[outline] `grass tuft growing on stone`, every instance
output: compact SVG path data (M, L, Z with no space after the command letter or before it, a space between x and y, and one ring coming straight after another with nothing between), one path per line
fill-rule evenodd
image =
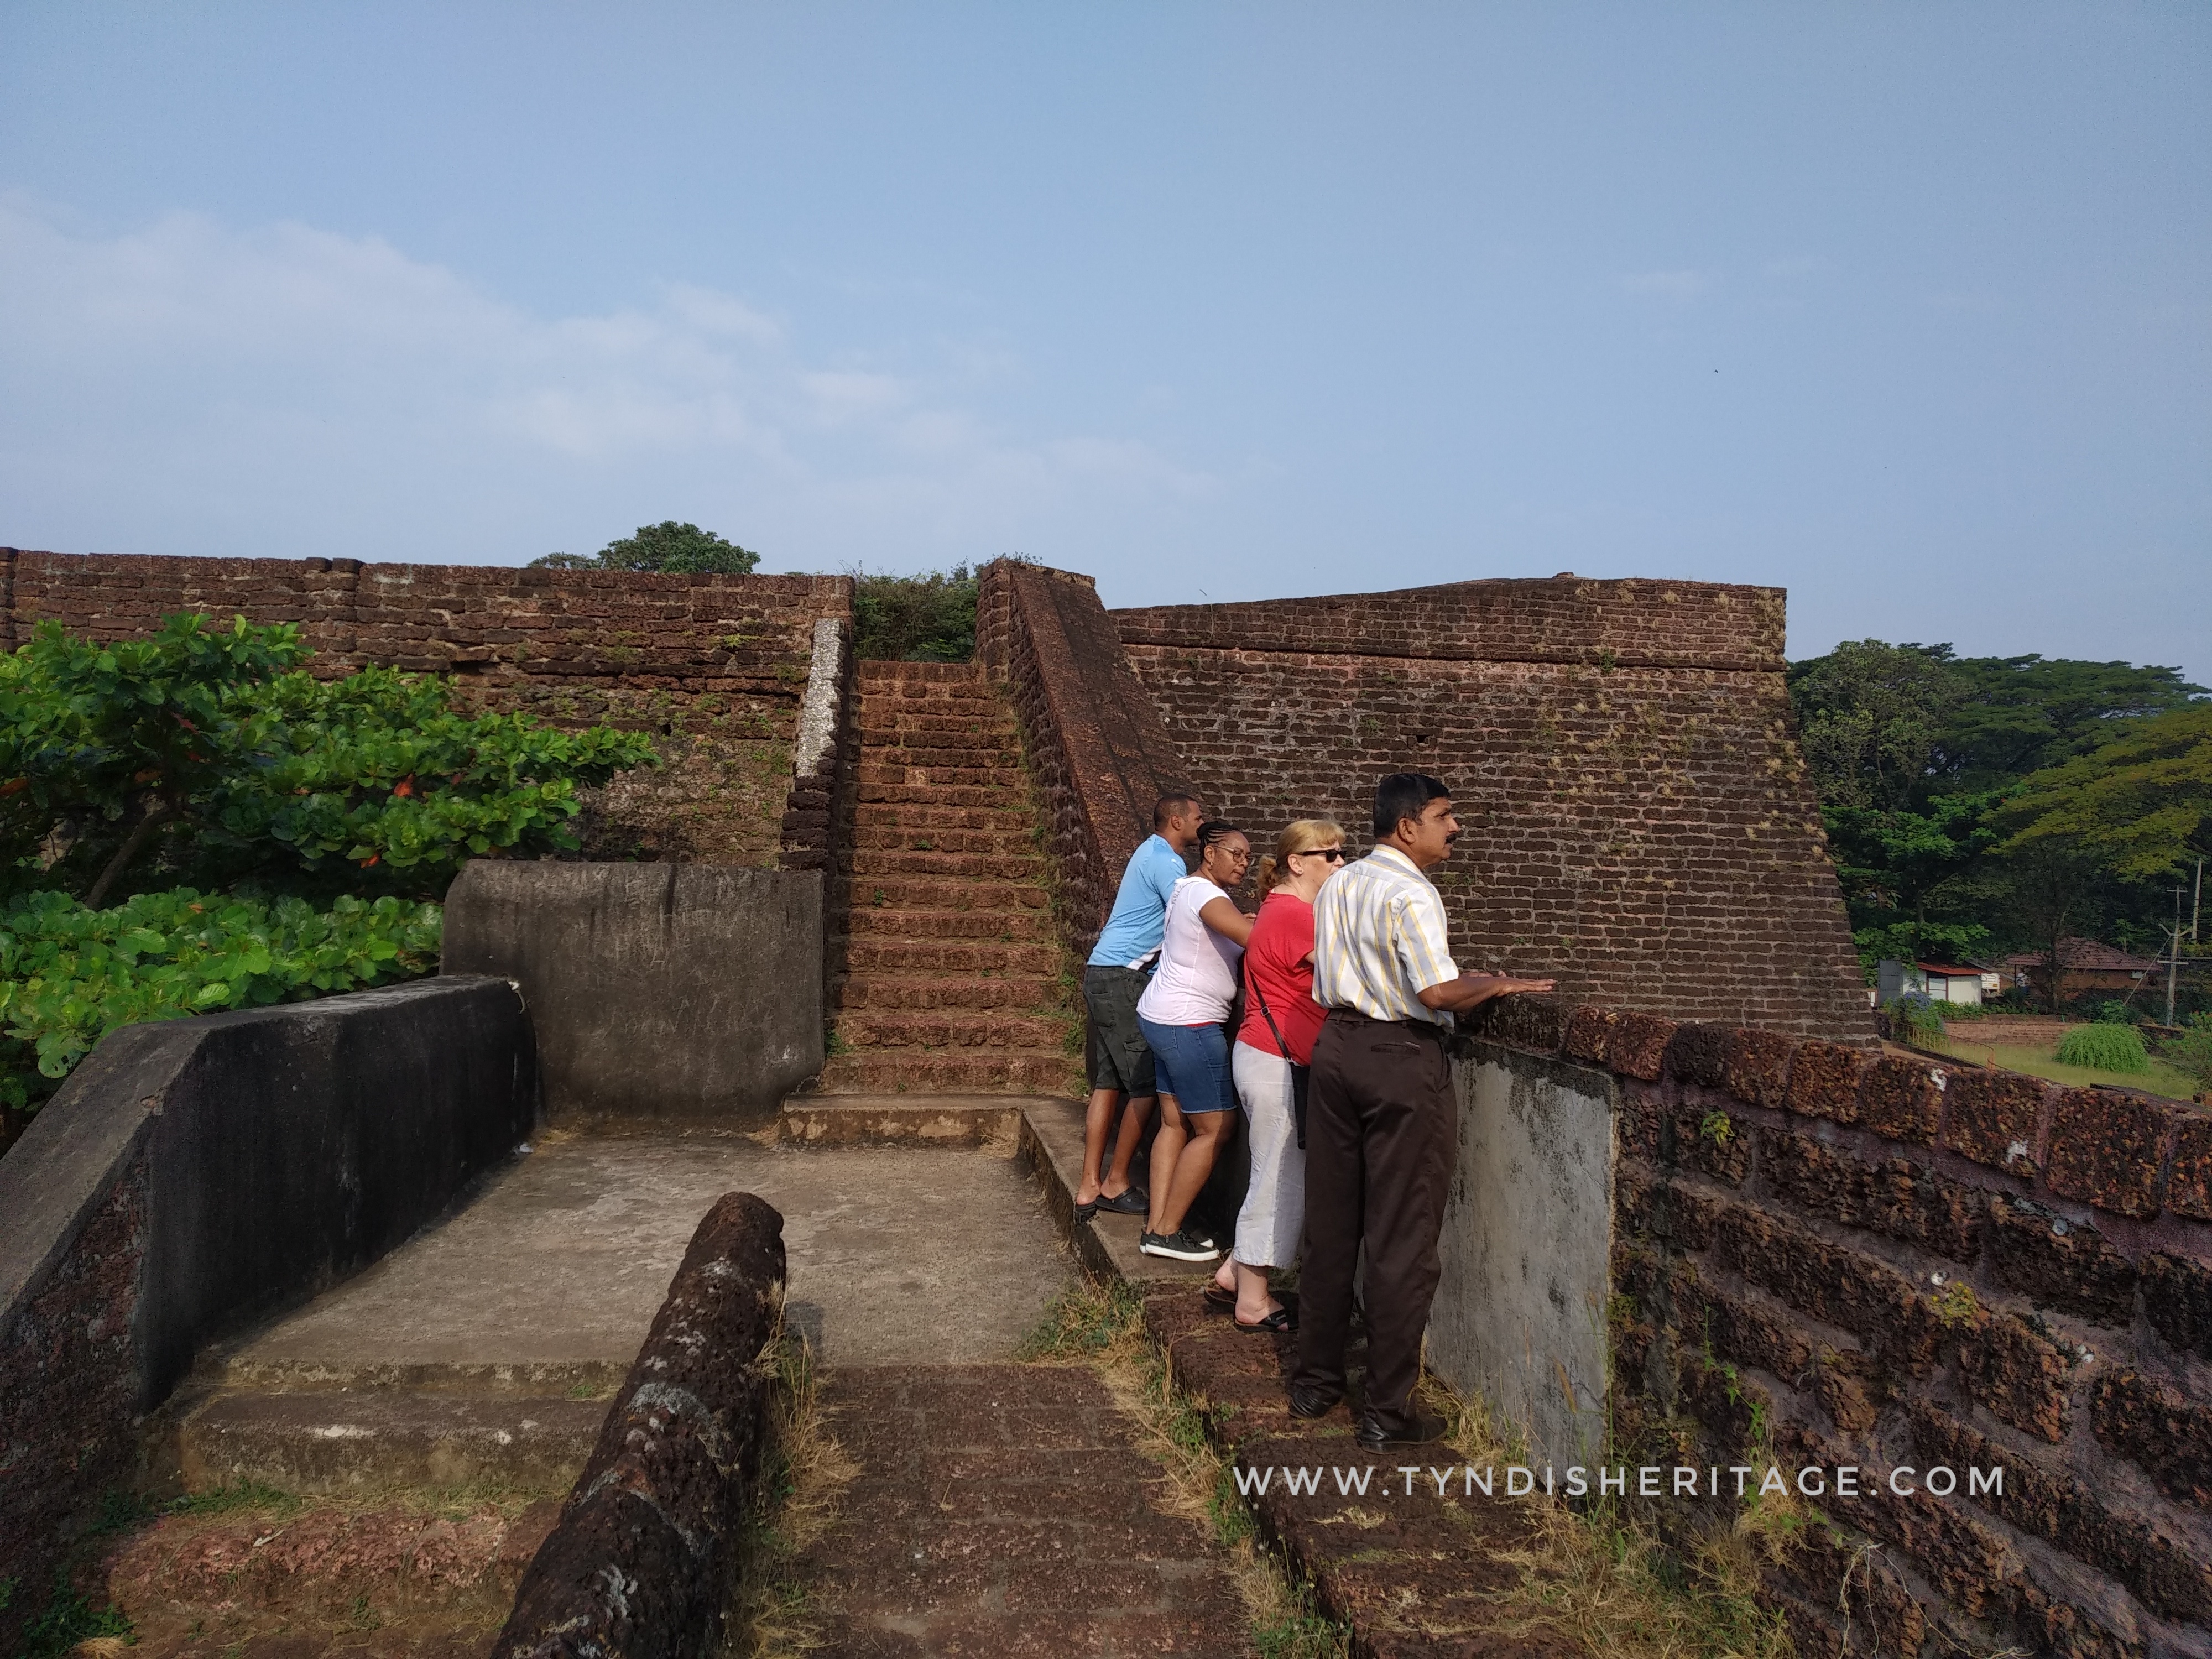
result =
M757 1362L772 1371L773 1385L753 1513L739 1547L738 1572L727 1613L722 1653L726 1659L775 1659L816 1651L823 1642L797 1563L805 1552L834 1522L839 1499L858 1474L858 1466L830 1432L820 1409L816 1362L803 1334L787 1326L781 1329Z

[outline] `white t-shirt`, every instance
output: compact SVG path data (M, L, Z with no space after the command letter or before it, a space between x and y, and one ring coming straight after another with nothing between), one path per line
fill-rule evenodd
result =
M1226 1017L1237 989L1237 968L1244 947L1206 927L1200 912L1213 899L1229 897L1222 888L1202 876L1191 875L1176 883L1169 898L1160 962L1136 1007L1139 1016L1158 1024L1190 1026L1221 1023Z

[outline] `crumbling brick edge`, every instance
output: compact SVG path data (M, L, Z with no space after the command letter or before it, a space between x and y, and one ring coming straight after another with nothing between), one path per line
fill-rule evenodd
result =
M718 1200L696 1229L667 1295L609 1413L593 1453L521 1580L514 1609L491 1650L495 1659L548 1659L621 1653L707 1653L719 1650L729 1580L753 1498L775 1371L763 1355L780 1332L786 1266L781 1213L756 1194L732 1192Z

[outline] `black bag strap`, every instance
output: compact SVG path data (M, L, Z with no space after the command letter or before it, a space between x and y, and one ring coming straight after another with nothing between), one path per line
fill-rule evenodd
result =
M1283 1058L1294 1067L1299 1064L1291 1055L1268 1008L1248 951L1245 964L1247 982Z

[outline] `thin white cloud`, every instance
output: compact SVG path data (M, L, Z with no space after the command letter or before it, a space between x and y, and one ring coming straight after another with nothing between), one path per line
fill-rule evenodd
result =
M430 524L470 522L489 527L473 544L495 550L556 514L574 524L582 502L622 526L696 499L733 501L746 531L764 521L818 533L830 560L923 518L957 548L1020 531L1021 525L1158 496L1202 497L1218 481L1129 438L1015 431L967 402L1018 368L1001 342L915 353L934 368L889 369L880 352L809 352L793 323L738 296L691 284L670 284L648 304L542 319L443 268L411 258L384 241L287 223L240 231L181 212L112 238L73 234L27 200L0 200L0 496L36 504L40 520L87 526L48 539L75 547L118 517L94 503L130 495L140 550L199 550L161 526L208 522L315 524L319 544L291 549L385 556Z
M1626 275L1619 279L1622 290L1632 295L1654 296L1683 303L1696 297L1711 285L1708 276L1694 270L1667 270Z

